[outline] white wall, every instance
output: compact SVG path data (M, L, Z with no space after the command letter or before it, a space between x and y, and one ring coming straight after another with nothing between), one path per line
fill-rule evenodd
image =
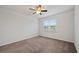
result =
M9 10L3 9L5 8L0 8L0 46L11 43L22 40L33 37L39 35L38 31L39 31L40 28L40 35L42 36L51 37L49 38L54 38L66 41L73 42L74 41L73 38L74 38L73 33L73 13L74 15L73 11L70 11L61 13L54 15L44 18L40 19L40 21L42 21L48 19L57 19L57 31L56 29L57 33L46 33L42 31L42 27L41 24L39 30L38 28L38 24L39 24L37 19L35 17L27 15L23 15L17 12Z
M57 14L53 15L43 18L40 19L40 35L43 36L57 39L66 41L70 42L74 42L74 34L73 36L74 30L73 31L74 27L74 22L73 24L74 18L74 11L72 10L71 10ZM46 20L50 19L48 20L52 19L56 19L57 21L56 33L48 32L44 32L43 30L43 26L41 25L42 21Z
M78 53L79 51L79 6L75 6L75 44L77 51Z
M0 8L0 46L3 45L11 43L25 39L33 37L38 35L38 20L32 16L27 15L23 15L14 11L9 10L2 8Z

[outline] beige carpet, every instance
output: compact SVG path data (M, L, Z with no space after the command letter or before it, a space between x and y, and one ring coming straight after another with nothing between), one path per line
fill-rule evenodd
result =
M62 41L54 39L43 37L39 36L37 37L33 37L35 38L28 39L18 42L10 44L0 47L0 52L9 53L72 53L76 52L76 50L73 43Z

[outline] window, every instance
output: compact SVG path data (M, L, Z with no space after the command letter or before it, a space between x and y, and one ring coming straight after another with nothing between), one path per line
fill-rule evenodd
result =
M43 21L43 26L45 31L50 31L55 32L56 30L56 20L47 20Z

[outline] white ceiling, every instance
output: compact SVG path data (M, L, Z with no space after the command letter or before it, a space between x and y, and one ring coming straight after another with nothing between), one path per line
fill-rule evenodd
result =
M36 14L33 15L33 11L28 9L30 8L34 8L36 6L34 5L3 5L5 6L0 6L0 7L4 8L18 12L26 15L32 15L39 18L45 17L51 15L62 12L75 8L74 7L73 5L44 5L45 9L47 9L49 11L45 13L42 13L42 15Z

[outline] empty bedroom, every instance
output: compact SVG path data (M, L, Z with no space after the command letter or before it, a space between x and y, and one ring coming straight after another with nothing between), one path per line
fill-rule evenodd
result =
M78 18L79 10L79 6L69 5L0 5L0 53L75 53L79 52L79 38L78 40L79 36L78 37L79 32L78 29L79 29L78 25L79 23L79 19L78 21L79 17Z

